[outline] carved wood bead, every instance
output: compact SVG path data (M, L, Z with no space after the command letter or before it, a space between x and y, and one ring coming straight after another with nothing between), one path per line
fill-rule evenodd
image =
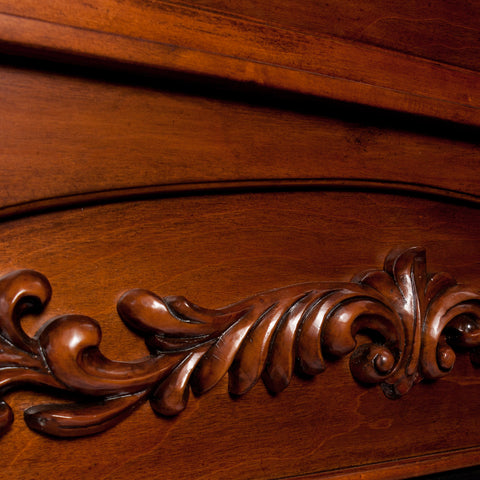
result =
M147 397L156 413L169 416L179 414L187 405L190 388L198 395L206 393L228 373L230 394L241 395L249 391L261 378L270 391L277 393L287 387L295 371L314 376L325 370L328 359L350 355L350 368L353 378L362 384L380 384L386 396L393 399L405 394L416 383L424 379L434 380L448 374L455 362L454 348L470 349L473 365L480 365L480 292L457 283L450 275L442 273L427 275L425 249L415 247L391 252L386 258L383 270L365 272L344 283L324 282L295 285L259 294L218 310L201 308L180 297L159 297L149 291L138 289L124 293L117 304L118 312L123 321L145 338L151 355L133 362L111 361L100 352L101 328L95 320L81 315L63 315L46 322L33 338L26 335L20 322L25 313L40 313L51 298L51 288L47 279L37 272L26 270L15 271L0 279L0 385L2 389L31 383L69 392L75 403L33 406L25 411L25 421L29 427L41 433L63 437L72 437L93 434L110 428L127 416ZM5 402L0 402L0 433L5 432L13 420L12 410ZM358 334L371 340L357 343Z

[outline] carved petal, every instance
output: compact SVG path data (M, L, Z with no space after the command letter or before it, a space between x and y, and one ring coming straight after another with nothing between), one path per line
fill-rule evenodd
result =
M452 369L455 359L455 354L453 350L446 342L441 340L447 327L456 330L457 345L472 347L480 345L478 324L480 323L480 293L467 289L461 285L456 285L448 288L433 299L426 315L424 338L421 363L423 375L427 378L434 379L445 375ZM465 328L467 324L469 327L467 332Z
M72 437L100 432L116 424L149 396L153 410L162 415L177 415L186 407L191 387L198 395L206 392L229 373L229 392L239 395L246 393L262 377L267 387L276 394L288 386L297 366L308 375L320 373L333 358L349 355L351 375L361 383L380 383L386 396L392 399L404 394L416 383L424 378L435 379L447 374L455 361L454 347L470 348L472 363L480 366L480 292L457 284L448 274L427 275L425 249L418 247L390 253L386 259L383 271L370 271L358 275L349 283L325 282L291 286L258 294L232 305L216 310L201 308L181 297L160 297L148 291L139 289L124 293L118 304L118 311L125 323L144 336L152 354L133 362L112 361L100 352L101 332L98 322L88 317L73 315L60 316L46 323L33 338L27 336L19 323L26 312L40 312L49 300L51 291L48 281L39 273L28 271L15 272L0 279L0 390L24 384L42 384L78 395L79 404L35 406L25 411L25 420L32 429L51 435ZM7 429L13 420L12 412L6 403L0 401L0 434Z
M14 418L13 413L9 405L3 401L0 401L0 435L3 435L10 427L13 422Z
M261 376L264 370L271 343L278 324L283 318L284 310L284 306L277 303L261 315L253 329L248 333L239 350L230 368L229 375L229 390L231 394L240 395L246 393L254 386Z
M149 390L131 395L109 398L99 402L83 404L70 404L42 405L31 407L24 412L25 423L32 429L44 434L62 437L76 437L94 434L104 431L116 425L130 414L145 398Z
M37 345L35 341L26 335L20 324L21 317L27 313L35 313L41 311L49 301L51 296L51 287L47 279L40 273L29 270L21 270L10 273L0 279L0 328L2 336L19 348L32 353L38 353Z
M150 401L152 407L157 413L167 416L173 416L178 414L185 409L189 396L189 380L196 366L210 346L209 343L190 353L173 371L166 379L161 382L154 392Z
M160 355L143 359L136 362L121 362L111 361L104 357L98 349L101 338L101 331L97 322L87 317L71 315L56 318L44 326L37 336L45 359L54 375L64 384L71 389L87 395L106 395L136 393L149 387L168 374L178 362L182 360L186 354L182 352L170 355Z

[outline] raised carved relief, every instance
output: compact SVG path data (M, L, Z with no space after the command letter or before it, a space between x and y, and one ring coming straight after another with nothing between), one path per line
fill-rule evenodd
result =
M88 435L108 429L123 419L145 399L149 399L153 409L161 415L178 415L187 405L190 387L197 396L206 392L228 373L230 393L243 395L261 378L270 391L279 392L286 388L297 369L307 375L315 375L324 371L328 360L349 355L351 375L362 384L380 384L387 398L395 398L404 394L416 383L424 379L436 379L449 373L455 361L454 348L470 349L472 363L480 366L480 293L458 283L446 273L427 275L424 249L416 247L391 253L386 258L383 270L362 273L347 283L323 282L290 286L260 294L218 310L208 310L190 303L182 297L159 297L145 290L132 290L122 296L118 304L118 313L126 323L144 337L151 354L135 362L110 361L99 350L101 330L97 322L86 316L66 315L55 318L43 325L33 338L26 335L20 324L24 314L41 312L51 297L51 288L47 279L39 273L28 270L16 271L0 279L0 382L3 393L8 388L30 384L42 385L71 393L74 403L33 406L25 411L25 421L30 428L45 434L64 437ZM5 402L0 402L0 428L3 433L13 421L12 411Z

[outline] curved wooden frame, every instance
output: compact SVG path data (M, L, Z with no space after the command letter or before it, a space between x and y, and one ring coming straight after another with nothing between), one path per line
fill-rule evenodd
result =
M454 348L470 349L472 364L480 366L480 292L459 284L447 273L427 274L425 249L418 247L393 251L386 257L383 270L365 272L344 283L323 282L295 285L263 293L218 310L209 310L196 306L182 297L159 297L149 291L138 289L127 292L119 299L117 310L124 322L144 337L151 354L135 362L110 361L100 352L101 330L96 320L80 315L65 315L50 320L31 338L22 330L21 319L26 313L40 313L52 297L50 284L42 274L29 270L14 271L0 279L0 385L3 392L8 387L29 384L39 384L74 393L76 403L33 406L25 411L25 421L29 427L41 433L62 437L76 437L100 432L116 425L147 397L156 413L167 416L178 415L187 405L190 386L196 395L206 393L228 373L230 394L241 395L250 390L261 377L269 390L276 394L287 387L296 369L307 375L315 375L325 370L326 360L350 355L350 368L353 378L361 384L380 384L386 396L393 399L405 394L414 384L424 379L436 379L448 374L455 362ZM13 422L13 412L5 402L0 402L0 428L3 433Z

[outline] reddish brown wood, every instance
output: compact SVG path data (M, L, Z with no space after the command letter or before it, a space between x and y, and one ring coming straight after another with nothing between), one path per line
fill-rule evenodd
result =
M453 367L455 354L447 342L446 331L456 344L465 348L474 348L480 345L480 331L476 323L480 316L480 294L458 284L447 274L427 275L424 249L412 248L404 251L393 252L386 257L384 271L375 271L360 275L350 284L307 284L290 287L259 295L221 310L206 310L191 304L181 297L161 299L148 291L134 290L123 295L117 307L121 317L136 329L148 334L148 345L158 351L201 350L200 356L177 372L186 390L188 378L197 394L207 392L229 371L230 392L239 396L249 391L263 374L263 379L270 391L277 393L288 387L296 364L306 376L321 373L325 369L324 352L339 357L354 352L350 358L350 368L354 378L363 383L383 383L384 393L391 398L399 397L424 378L431 380L446 375ZM172 386L161 385L156 409L161 413L177 412L185 407L184 401L174 409L165 394ZM360 345L356 350L355 335L365 329L380 335L383 341Z
M17 271L0 279L0 298L4 311L0 312L2 348L0 371L3 386L31 382L61 388L88 397L75 404L32 407L25 412L25 421L29 427L42 433L63 437L83 436L102 431L116 424L149 394L154 411L162 415L176 415L186 408L190 387L199 395L208 392L228 373L230 394L241 395L249 391L261 377L270 391L277 394L289 385L296 365L305 375L313 376L325 370L324 353L339 357L350 354L350 371L357 381L368 384L381 383L386 396L393 399L401 396L422 379L437 379L449 373L455 363L455 355L449 343L473 350L472 362L480 364L475 348L480 347L480 294L458 284L447 274L426 275L425 250L419 247L388 254L383 270L361 274L351 283L300 284L261 294L219 310L206 310L190 303L182 297L160 298L148 291L138 289L127 292L119 300L118 311L123 320L144 336L151 351L150 357L131 363L108 360L99 350L101 331L98 323L88 317L67 315L55 318L41 327L34 338L27 337L20 324L20 319L34 304L43 308L50 298L51 288L45 277L33 271ZM356 335L367 331L373 341L356 345ZM5 412L0 430L5 431L14 418Z
M81 1L43 5L26 0L14 3L8 0L0 3L1 51L77 62L118 66L183 76L192 75L237 82L237 87L245 83L278 90L283 90L423 115L480 126L479 73L398 53L393 56L386 50L321 34L307 34L228 15L171 3L140 4L134 1L122 2L107 0L91 5ZM130 22L131 17L138 18L138 22Z
M480 272L478 241L480 223L478 207L380 193L304 191L177 197L73 209L9 221L0 224L0 258L4 273L26 266L44 272L52 284L53 296L43 316L26 316L21 324L31 337L45 321L66 313L89 316L99 321L103 332L101 351L110 360L131 362L149 355L141 339L126 329L113 310L121 292L140 286L162 294L181 292L199 304L217 308L250 295L298 282L335 279L347 283L353 273L379 266L393 243L422 241L429 251L429 271L449 271L454 277L475 285ZM92 474L136 478L139 469L152 478L224 478L232 472L239 478L270 478L299 475L370 464L401 465L410 457L478 447L478 374L465 355L459 355L452 372L439 382L418 384L411 393L395 401L385 398L380 389L357 385L352 379L347 358L327 362L325 371L311 380L293 377L289 386L280 395L271 396L261 384L237 399L228 398L228 382L224 378L208 394L190 397L186 410L174 419L155 418L148 403L140 406L109 432L64 443L31 432L21 420L24 411L33 405L66 402L51 394L13 390L5 398L17 418L1 440L7 450L0 462L5 478L50 478L55 475L79 479ZM141 445L141 453L125 457L124 451L138 452Z
M314 0L291 1L287 2L279 0L260 5L254 0L238 0L234 2L223 0L196 0L183 2L197 8L201 5L205 8L259 20L269 25L280 25L313 34L325 33L348 39L372 44L438 61L473 69L480 70L479 50L480 8L477 2L468 2L456 3L449 0L419 3L412 0L401 1L371 0L335 0L321 3Z
M0 78L0 99L2 106L0 121L0 169L0 215L30 212L34 209L141 194L174 194L212 189L233 188L253 191L269 188L316 188L398 190L416 195L424 193L473 200L480 196L475 166L480 162L480 151L467 134L460 136L450 128L417 124L423 131L412 130L411 120L393 122L392 128L385 126L385 114L367 116L365 112L339 118L337 110L320 105L311 107L302 103L285 103L250 104L227 98L203 97L179 91L153 90L144 86L127 85L61 74L57 72L5 67ZM79 194L91 194L87 199Z
M477 301L447 310L469 288L451 285L432 299L421 290L404 298L414 299L425 325L421 333L412 313L416 304L396 303L406 322L397 325L411 347L401 356L395 340L384 341L380 314L367 322L381 333L363 328L357 335L357 354L324 355L325 371L313 377L291 375L296 350L274 347L279 339L291 340L304 318L300 300L274 336L260 335L263 322L251 330L255 348L275 361L265 366L267 385L273 390L289 386L275 396L260 382L245 395L229 395L226 375L205 395L190 395L184 412L171 418L153 415L147 400L166 413L177 413L187 384L197 378L193 366L209 356L200 349L182 365L191 377L181 376L182 368L163 371L170 383L158 384L156 336L149 352L143 340L120 321L114 307L123 291L140 287L162 294L181 293L195 302L223 312L222 306L266 292L299 282L337 281L391 304L393 292L376 293L353 274L380 266L392 245L426 245L430 272L444 272L477 287L480 274L478 187L478 13L472 2L358 1L335 0L321 5L313 1L198 0L141 2L133 0L68 1L0 0L0 118L0 276L22 269L44 272L29 279L32 295L20 295L17 310L8 312L13 295L2 304L8 323L1 357L12 365L4 378L0 418L3 429L0 469L4 479L92 478L212 479L335 478L402 478L480 463L478 351L475 318ZM459 354L452 369L440 381L420 381L409 394L392 401L378 387L369 388L351 378L392 377L391 393L418 378L445 374L453 359L452 350L471 350L471 356ZM25 410L31 426L88 435L71 442L36 433L20 420ZM238 376L231 386L240 390L256 379L261 363L248 354L248 377ZM212 378L204 365L195 386L201 391ZM353 315L372 303L340 304ZM39 309L49 296L44 277L50 280L54 294L42 313ZM79 353L70 333L92 347ZM417 286L424 281L421 267L412 275ZM405 270L386 267L387 278ZM375 357L380 368L362 369ZM14 277L5 277L3 287L14 284ZM249 344L240 343L239 359L246 350ZM336 344L335 331L324 339ZM30 365L18 372L15 362ZM36 331L53 319L37 337ZM47 356L55 369L46 368Z
M375 464L362 467L352 468L339 471L332 471L298 477L295 477L296 480L321 480L325 479L334 480L354 480L366 478L373 480L383 480L387 478L390 480L401 480L407 478L414 478L427 476L432 475L431 479L435 479L434 474L440 474L445 478L448 474L447 470L455 470L450 473L452 479L458 478L458 475L466 476L465 469L478 464L478 451L468 449L463 451L445 452L440 455L425 455L403 460L401 463ZM471 471L470 476L475 476L477 472Z
M446 63L480 70L478 54L480 43L478 36L480 11L477 2L453 2L449 0L438 0L434 3L419 3L412 0L401 1L397 0L335 0L320 3L313 0L273 0L266 5L255 0L185 0L161 0L149 3L136 0L99 0L93 4L73 0L67 3L61 0L40 3L29 0L19 0L15 2L3 0L0 4L2 11L21 16L74 25L99 31L114 31L128 36L157 38L161 35L180 36L180 32L194 25L210 26L216 23L210 32L205 27L202 33L205 37L230 19L232 25L236 20L237 25L257 23L266 28L278 27L314 35L325 34L365 43L369 43ZM174 32L163 32L163 24L154 22L177 16ZM137 22L129 21L133 16ZM190 12L190 18L185 19L186 15Z

